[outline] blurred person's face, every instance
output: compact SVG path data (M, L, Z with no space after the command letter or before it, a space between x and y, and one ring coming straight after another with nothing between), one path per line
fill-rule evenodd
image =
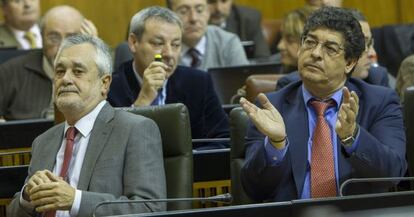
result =
M206 0L171 0L172 6L172 10L179 16L183 23L184 32L183 33L183 42L190 47L194 47L201 39L204 35L207 29L208 22L210 15L208 7Z
M26 31L30 29L38 20L40 15L40 7L39 0L5 0L5 1L2 7L4 16L5 18L5 22L10 26L16 29Z
M139 40L134 33L130 33L128 41L130 49L134 56L134 60L138 71L141 73L154 61L154 57L157 53L162 55L162 60L169 68L167 71L168 78L175 70L179 61L180 54L181 50L182 32L180 28L177 24L170 23L154 19L148 19L145 24L145 28L141 38Z
M55 13L49 15L44 21L44 26L42 31L43 43L43 52L47 59L48 59L49 63L53 64L56 55L59 47L62 41L67 37L76 34L80 33L82 23L84 19L78 14L73 11L65 10L60 10Z
M283 65L296 67L298 64L298 53L300 45L300 40L291 36L283 35L280 41L279 42L277 47L280 52L281 56L281 62Z
M363 79L367 78L369 73L368 71L371 66L372 62L371 58L370 57L374 55L376 56L376 53L374 49L373 44L372 34L368 22L362 21L360 21L360 23L365 40L365 50L362 54L358 62L352 75L354 77L358 78Z
M208 2L210 13L210 18L209 22L212 24L220 26L220 25L224 23L230 14L231 12L232 0L208 0Z

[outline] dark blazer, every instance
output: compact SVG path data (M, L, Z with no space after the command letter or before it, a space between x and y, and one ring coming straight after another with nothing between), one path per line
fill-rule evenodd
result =
M122 200L158 199L166 197L166 188L161 139L158 128L154 121L144 117L123 111L115 110L106 102L95 120L86 151L77 187L82 193L78 216L81 217L92 216L93 208L102 201ZM61 146L64 134L64 122L48 130L35 139L32 145L32 158L28 173L28 177L32 176L35 172L46 169L52 171L55 164L56 156ZM167 205L160 203L146 203L133 206L107 206L99 209L97 216L108 215L116 215L157 211L165 211ZM32 210L27 210L19 204L20 191L15 196L8 208L8 216L39 216Z
M52 99L52 81L43 70L42 63L43 54L41 50L37 50L24 55L10 60L0 65L0 116L4 116L6 120L28 119L35 118L42 118L49 107Z
M398 97L394 91L388 88L368 84L359 80L351 78L346 84L349 89L355 91L360 99L359 111L356 122L360 125L359 143L355 151L350 156L345 152L338 138L338 165L339 185L349 178L404 176L407 166L405 159L405 134L401 109ZM251 123L246 144L246 156L241 177L244 188L249 196L256 201L285 201L299 198L302 193L306 170L308 166L307 155L307 145L309 136L308 117L301 89L302 81L291 84L276 92L268 94L268 98L281 114L285 122L289 145L284 160L277 166L269 166L265 158L264 137ZM369 184L353 185L346 189L345 194L366 193L387 191L389 186Z
M389 87L389 85L388 72L386 68L381 66L377 66L379 67L370 67L368 71L368 76L364 81L370 84L383 86L385 87ZM298 71L294 71L281 78L277 81L276 88L277 91L290 83L295 82L301 80Z
M167 92L166 103L183 103L188 109L190 116L192 138L229 138L229 132L228 119L213 88L212 81L208 73L187 67L179 66L170 77L167 84ZM134 103L140 90L140 86L134 73L132 66L132 61L128 61L121 65L121 67L114 73L108 97L108 101L115 107L129 107Z
M241 41L254 41L255 47L254 58L261 57L266 57L270 56L270 51L268 45L265 40L263 34L261 27L261 16L260 12L254 9L240 6L233 4L231 10L230 14L226 21L226 30L238 35Z

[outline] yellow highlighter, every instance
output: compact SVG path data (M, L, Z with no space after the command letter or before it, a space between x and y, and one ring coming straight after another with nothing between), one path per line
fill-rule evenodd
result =
M161 62L162 62L162 55L160 54L155 54L154 57L154 61Z

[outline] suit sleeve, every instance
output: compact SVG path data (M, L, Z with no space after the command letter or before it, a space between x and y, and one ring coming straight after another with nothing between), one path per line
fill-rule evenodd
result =
M225 53L225 62L226 66L230 66L247 65L249 64L246 54L240 40L237 35L233 34L231 38L227 41L225 48L223 50Z
M267 155L264 143L265 142L264 135L258 131L256 127L250 121L246 142L246 149L245 162L241 171L241 179L242 185L248 196L255 201L260 202L267 200L272 199L284 178L288 176L287 174L291 173L291 163L290 156L287 154L282 161L277 164L273 164L267 160Z
M398 96L394 91L388 90L384 96L381 104L376 112L372 114L374 117L369 117L370 113L366 111L367 117L361 117L362 119L367 118L373 118L369 125L360 126L359 144L354 152L350 156L349 160L358 177L393 177L404 176L407 166L405 158L406 140L402 114Z
M129 135L127 146L125 152L125 157L123 169L122 185L122 196L116 198L113 194L88 191L82 191L82 198L79 212L79 216L92 216L93 209L99 203L105 201L139 200L144 199L166 198L166 185L162 149L162 145L159 130L155 123L151 120L146 118L133 125ZM166 203L136 203L134 204L114 205L102 206L97 212L97 216L114 214L118 215L123 214L130 214L146 212L164 211L166 208Z

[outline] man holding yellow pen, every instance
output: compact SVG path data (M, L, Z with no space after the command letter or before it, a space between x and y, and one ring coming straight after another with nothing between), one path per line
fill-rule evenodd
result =
M170 103L182 103L187 106L190 116L192 138L222 138L229 137L228 119L214 90L212 82L208 73L187 67L178 66L181 48L183 30L181 20L169 9L158 7L151 7L143 10L134 15L131 21L128 42L131 51L135 58L121 65L119 69L113 73L113 79L108 97L108 101L115 107L162 105ZM195 147L199 149L222 148L227 146L218 142Z

